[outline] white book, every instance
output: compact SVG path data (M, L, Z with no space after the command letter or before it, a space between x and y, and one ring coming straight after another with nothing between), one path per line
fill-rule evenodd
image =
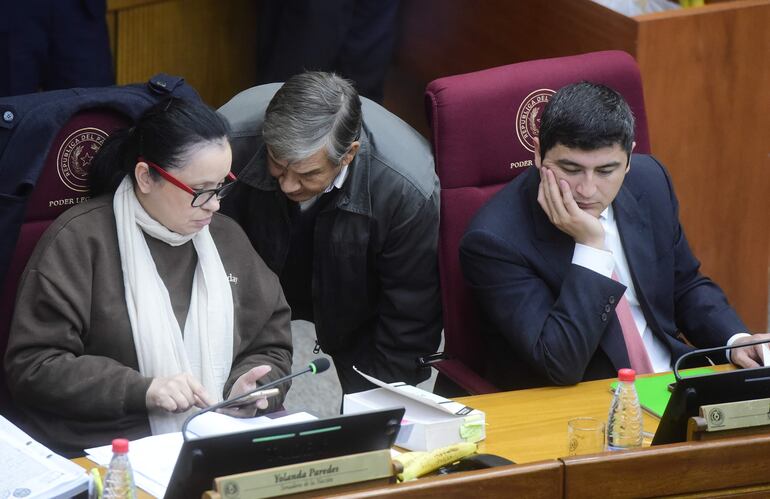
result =
M395 445L414 451L426 451L460 442L478 442L486 438L484 412L457 402L400 382L386 383L354 368L359 374L372 383L380 387L371 390L343 395L343 414L349 414L382 409L390 407L405 407L405 412Z
M10 497L41 498L68 498L88 489L88 477L84 469L71 461L55 453L32 438L5 418L0 415L0 498Z

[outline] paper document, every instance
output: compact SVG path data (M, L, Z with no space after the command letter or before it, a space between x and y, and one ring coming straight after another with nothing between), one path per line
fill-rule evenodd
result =
M192 421L188 427L188 432L194 436L203 437L228 434L268 427L302 422L318 419L307 412L300 412L278 417L263 416L252 418L236 418L223 414L214 412L210 412L202 415Z
M486 439L485 416L483 412L460 403L400 382L386 383L363 373L354 367L352 368L366 379L380 388L345 395L343 399L343 414L350 414L393 407L403 407L405 411L395 445L414 451L425 451L460 442L476 442Z
M136 485L156 497L163 497L174 469L183 441L181 431L147 437L130 442L129 456L134 472ZM237 418L214 412L208 412L194 419L187 428L192 438L212 436L290 424L317 419L316 417L305 412L295 413L280 417L263 416L252 418ZM111 444L86 450L87 458L103 466L107 466L112 456Z
M54 453L49 449L36 441L5 418L0 415L0 498L12 497L39 498L60 498L71 497L87 489L88 478L84 469L65 458Z
M770 364L770 346L767 345L769 344L762 344L763 366L769 366Z
M682 8L677 3L667 0L592 0L595 2L626 16L634 16Z
M362 372L353 365L353 369L370 382L385 389L399 394L403 396L444 412L453 415L466 415L471 413L474 409L460 403L420 389L402 382L390 383L386 383Z

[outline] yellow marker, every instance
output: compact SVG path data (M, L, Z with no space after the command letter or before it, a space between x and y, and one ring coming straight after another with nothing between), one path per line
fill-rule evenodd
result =
M97 468L92 468L89 472L90 477L89 486L89 499L101 499L103 494L103 485L100 473Z

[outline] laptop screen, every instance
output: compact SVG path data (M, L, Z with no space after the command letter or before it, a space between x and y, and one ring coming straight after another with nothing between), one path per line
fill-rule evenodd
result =
M677 382L666 408L651 445L665 444L685 441L687 437L688 418L699 415L699 408L704 405L732 402L765 398L770 397L770 366L751 369L743 369L683 378Z
M183 444L165 495L165 499L184 499L201 496L203 492L213 488L213 481L216 477L327 458L390 448L395 441L404 412L403 407L341 416L218 436L189 440Z

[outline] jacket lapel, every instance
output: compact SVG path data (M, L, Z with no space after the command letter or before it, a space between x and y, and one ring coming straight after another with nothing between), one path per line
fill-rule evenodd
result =
M656 258L654 234L649 210L624 184L613 203L620 237L628 264L635 289L647 321L654 324L648 303L654 299L654 295L657 289L656 282L657 276L652 272L645 272L645 269L653 269Z
M649 328L655 334L669 346L669 339L660 327L655 316L651 311L649 303L654 302L656 295L660 289L659 276L654 272L645 270L657 268L655 264L657 257L653 221L648 206L642 202L643 192L637 196L624 185L613 203L619 233L637 296Z

